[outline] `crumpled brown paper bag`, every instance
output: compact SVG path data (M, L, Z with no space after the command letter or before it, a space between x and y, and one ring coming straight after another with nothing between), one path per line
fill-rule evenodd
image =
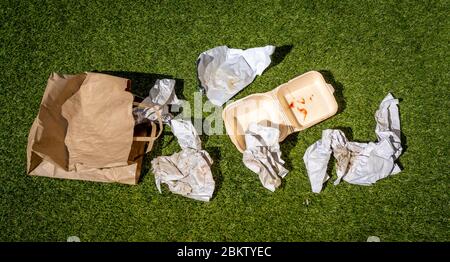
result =
M128 79L97 73L87 73L76 75L59 75L55 73L50 75L38 114L29 133L27 151L27 173L31 175L71 179L105 182L115 182L135 185L138 181L146 142L152 143L156 138L156 125L152 124L151 134L148 138L148 128L139 127L135 128L132 113L133 95L127 91L130 84Z

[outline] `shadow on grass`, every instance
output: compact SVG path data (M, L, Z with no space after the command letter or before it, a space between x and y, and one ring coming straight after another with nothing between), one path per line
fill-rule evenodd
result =
M280 143L280 149L282 153L282 158L285 162L285 165L284 165L287 170L292 170L293 166L291 157L289 155L290 153L296 145L298 140L298 137L300 132L298 132L288 136L284 141Z
M271 57L271 63L267 69L265 70L268 70L276 66L281 63L292 50L293 49L293 45L291 44L287 44L289 45L285 45L276 47L274 52Z
M213 176L213 178L215 182L215 187L214 192L212 198L213 199L215 198L217 194L220 190L222 186L223 180L223 176L222 172L220 168L221 154L220 148L218 147L206 147L208 148L204 148L209 154L213 161L211 168L211 172Z
M215 187L214 192L211 199L214 199L220 190L222 186L223 180L223 176L222 172L220 168L220 162L222 158L220 147L208 147L206 146L209 139L209 136L205 134L201 134L200 137L202 144L202 149L206 150L210 156L213 161L212 165L211 166L211 171L213 178L215 182ZM202 124L205 120L205 118L202 118ZM190 120L193 121L195 120Z
M153 159L157 157L162 155L163 142L164 140L165 132L163 132L159 138L155 141L152 149L150 153L146 154L143 160L142 164L141 175L139 181L140 183L143 179L150 171L151 164L150 164Z
M102 73L124 78L131 80L131 92L136 96L143 99L149 95L149 91L155 84L156 80L161 79L173 79L176 81L175 86L175 92L178 98L185 100L185 97L183 93L184 87L184 79L175 78L171 75L150 73L137 72L121 71L93 71L95 72Z
M408 147L407 138L403 131L400 130L400 135L402 150L402 152L398 159L397 158L396 162L402 171L404 168L404 167L400 161L401 156L406 152ZM397 98L399 101L399 106L398 104L399 111L398 109L400 124L402 121L401 114L401 104L403 101L403 99L401 98ZM393 93L394 98L396 97Z
M343 94L343 86L340 82L336 81L331 71L327 70L319 70L319 71L323 76L327 83L331 84L335 90L333 94L335 98L338 105L338 110L336 114L337 115L341 113L345 110L346 106L346 103L345 98Z
M407 144L407 139L403 132L401 130L401 140L402 152L398 159L397 158L396 162L402 171L403 169L404 171L404 167L402 163L401 164L401 159L400 159L402 155L406 152L408 147Z

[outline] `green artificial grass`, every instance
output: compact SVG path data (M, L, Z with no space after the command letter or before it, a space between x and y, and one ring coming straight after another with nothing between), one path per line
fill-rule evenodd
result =
M449 174L449 64L450 22L448 16L450 1L254 1L171 1L160 3L145 1L27 1L0 1L0 140L0 241L66 241L67 237L75 235L83 241L364 241L373 234L383 241L450 241ZM160 195L156 189L153 175L147 165L141 182L136 186L53 179L26 176L26 147L28 131L37 112L50 72L71 73L98 71L131 72L169 75L182 81L182 88L176 91L192 104L197 90L196 59L201 52L220 45L239 49L268 45L283 47L275 57L278 61L234 98L241 98L253 93L268 91L296 76L311 70L321 70L336 88L341 111L336 116L302 132L289 136L281 145L286 167L290 170L281 187L274 194L262 187L257 176L244 166L241 155L227 136L202 136L203 146L215 160L212 169L217 186L214 197L208 204L173 194L165 187ZM399 99L405 151L399 160L404 169L400 174L386 178L369 187L353 185L343 182L336 187L329 183L320 194L312 194L302 158L306 148L321 137L322 129L340 128L346 131L352 141L376 141L374 113L388 91ZM175 140L167 128L148 160L158 155L169 155L180 150Z

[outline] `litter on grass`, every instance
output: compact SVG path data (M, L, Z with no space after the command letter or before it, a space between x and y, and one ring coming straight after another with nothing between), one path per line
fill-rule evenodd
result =
M133 95L128 89L134 85L128 79L99 73L86 72L81 74L73 75L62 75L55 73L50 75L41 103L39 111L29 132L27 150L27 174L35 176L103 182L114 182L134 185L138 183L141 172L143 155L151 150L153 141L157 139L160 133L156 134L157 126L153 122L149 125L136 125L131 112L135 101Z
M281 153L279 143L279 130L276 128L263 126L253 123L251 123L245 135L245 140L247 147L243 154L243 161L246 167L259 175L259 178L263 186L273 192L281 185L281 178L284 178L289 171L283 167L284 162L281 158Z
M215 47L200 54L197 63L198 77L207 97L214 105L221 106L227 101L252 82L257 75L261 75L271 62L270 57L273 53L276 47L269 45L264 47L251 48L246 50L238 49L231 49L226 46Z
M180 103L175 93L175 80L169 79L156 80L155 85L150 89L149 94L141 103L145 107L137 107L133 109L133 114L136 124L151 121L157 121L158 115L162 118L164 123L170 126L182 150L170 156L160 156L155 158L151 162L157 188L161 194L161 184L167 184L171 192L185 196L194 199L204 201L209 201L213 194L215 185L210 168L213 162L207 151L201 149L201 141L194 127L190 121L179 119L174 119L169 110L169 105L179 105Z
M284 162L281 158L280 143L290 134L304 130L334 115L337 111L338 106L333 94L334 88L326 82L322 74L316 71L310 71L283 84L270 91L263 93L253 94L228 105L224 110L222 115L228 135L239 151L243 153L243 162L249 169L258 174L261 182L265 188L274 191L281 184L281 180L289 171L283 167Z
M400 123L398 107L398 101L389 93L383 100L375 114L376 126L375 131L377 135L378 141L367 143L349 142L342 131L338 130L327 129L322 132L322 139L311 145L306 151L303 157L313 192L318 193L322 190L322 185L330 178L326 171L332 153L336 160L337 178L333 184L338 185L342 179L348 183L360 185L370 185L390 175L399 173L401 170L396 161L402 152L401 139Z
M329 84L327 84L322 74L316 71L310 71L294 78L270 91L263 93L252 94L227 105L224 109L222 115L228 136L240 152L244 152L246 147L245 140L245 132L251 123L263 124L266 126L278 127L279 131L279 142L281 142L290 134L304 130L332 116L337 112L338 106L333 94L335 89Z
M190 148L198 150L201 150L201 141L199 136L195 128L191 122L186 120L178 119L174 119L169 122L169 124L175 137L176 137L179 144L182 149L186 148Z
M162 118L163 122L168 123L166 122L173 118L169 111L169 105L179 105L180 103L175 93L174 86L175 88L175 80L171 79L158 79L150 90L148 95L141 103L145 105L145 107L137 107L133 108L133 114L135 121L135 125L142 123L150 121L156 121L158 117L158 113Z
M152 166L152 170L155 176L156 186L161 194L161 184L167 184L171 192L190 198L203 201L209 201L213 194L215 185L211 171L211 166L213 162L207 151L201 149L201 141L194 127L190 121L178 119L173 119L169 121L173 133L177 138L179 144L182 149L181 151L170 156L161 156L157 157L151 161Z

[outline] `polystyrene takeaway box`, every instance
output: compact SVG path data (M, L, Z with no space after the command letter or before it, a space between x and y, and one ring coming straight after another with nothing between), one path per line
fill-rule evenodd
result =
M254 122L271 126L277 126L280 131L280 135L279 142L283 141L289 134L303 130L332 116L337 112L338 106L333 94L335 89L326 82L322 75L316 71L309 71L268 92L253 94L232 103L225 107L222 116L225 124L226 130L232 141L240 152L244 151L246 147L245 142L245 133L250 123Z

